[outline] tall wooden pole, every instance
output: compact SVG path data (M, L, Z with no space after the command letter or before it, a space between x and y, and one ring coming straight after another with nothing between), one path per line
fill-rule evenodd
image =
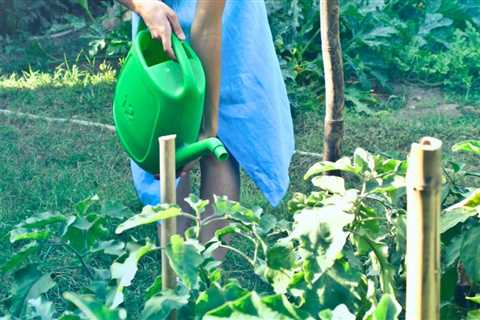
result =
M442 142L436 138L426 137L421 139L419 143L412 144L408 161L407 182L407 242L406 265L407 284L406 309L406 319L421 319L436 320L440 319L440 242L439 223L441 207L441 152Z
M325 83L325 109L324 132L324 147L323 156L324 160L335 161L340 159L341 145L343 134L344 85L343 64L341 47L339 25L340 13L339 0L320 0L320 17L322 49Z
M176 176L175 159L175 135L168 135L159 138L159 142L160 170L159 174L160 178L160 203L166 203L171 204L176 203L176 185L175 180ZM162 250L161 258L162 280L162 289L164 290L176 288L176 275L170 265L166 254L166 250ZM177 228L177 223L176 218L172 218L161 221L161 224L157 225L157 231L161 247L165 249L172 234L176 234ZM173 311L169 318L170 319L175 319L176 317Z

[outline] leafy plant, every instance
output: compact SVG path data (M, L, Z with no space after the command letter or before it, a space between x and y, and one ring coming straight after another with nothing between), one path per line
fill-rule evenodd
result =
M29 217L10 231L10 242L17 247L16 253L2 267L2 271L12 274L14 284L5 305L13 318L78 319L85 317L100 319L124 319L128 317L124 306L127 301L126 291L132 286L146 257L163 249L178 278L178 287L163 291L160 275L149 275L150 287L145 290L141 319L166 319L174 309L180 319L226 319L239 318L260 319L397 319L401 317L405 283L405 183L406 162L372 154L358 147L352 157L345 157L335 162L322 161L312 166L304 177L313 183L309 194L295 193L288 205L290 216L282 221L258 208L250 209L224 197L215 197L213 215L205 217L204 212L208 202L192 195L186 199L194 213L184 212L174 205L145 206L141 213L134 215L126 208L115 202L100 202L96 195L79 203L68 213L47 212ZM478 302L478 236L480 232L480 190L471 190L467 197L445 209L441 216L442 248L442 316L472 319L479 313L472 305ZM217 248L225 248L245 261L264 285L249 291L236 279L223 277L223 266L212 254ZM149 225L180 216L190 219L193 225L184 233L172 236L166 247L159 247L147 239L138 238L139 230ZM61 280L62 263L53 264L62 249L75 264L83 284L74 290L65 288ZM218 229L209 241L200 244L199 238L202 228L217 220L226 221L225 227ZM62 308L48 301L54 287L69 304ZM456 144L454 149L479 152L477 140ZM234 235L250 246L251 250L241 250L227 239ZM341 171L345 177L323 175L331 171ZM459 300L458 284L462 287L463 300ZM108 226L122 219L114 230Z

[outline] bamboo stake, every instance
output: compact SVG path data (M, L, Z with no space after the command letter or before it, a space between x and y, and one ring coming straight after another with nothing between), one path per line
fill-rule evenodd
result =
M160 173L159 171L160 181L160 203L176 203L176 196L175 179L176 175L175 166L175 141L176 135L167 135L159 138ZM169 263L165 250L162 250L161 258L162 278L162 289L164 290L176 288L176 275ZM166 248L167 245L171 236L176 233L177 227L177 223L176 218L165 219L160 225L157 226L157 232L160 242L162 248ZM169 319L176 319L175 313L173 312L169 315Z
M417 143L412 144L408 161L407 180L407 243L406 266L407 283L406 304L406 320L412 320L426 319L431 320L440 319L440 239L439 226L441 199L441 153L442 141L429 137L424 137Z

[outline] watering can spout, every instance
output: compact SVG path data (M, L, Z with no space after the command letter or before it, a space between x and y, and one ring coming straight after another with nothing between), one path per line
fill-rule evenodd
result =
M219 139L215 138L209 138L190 144L181 147L176 150L176 167L179 168L196 159L208 153L210 153L217 159L221 161L228 159L228 153L223 144Z

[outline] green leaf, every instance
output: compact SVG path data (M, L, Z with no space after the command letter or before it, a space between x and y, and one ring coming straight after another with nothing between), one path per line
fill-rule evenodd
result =
M358 175L360 174L359 170L353 166L352 166L350 158L346 157L340 159L335 162L325 161L319 162L315 164L310 168L308 170L304 177L306 181L314 176L322 174L326 172L339 170L340 171L346 172Z
M90 208L90 207L99 202L100 199L99 199L98 195L95 194L75 204L74 207L76 214L81 216L86 215Z
M49 237L51 233L47 230L32 230L21 228L17 229L14 229L10 231L10 243L14 243L21 240L43 240Z
M463 241L463 234L459 234L458 236L454 237L446 244L444 248L444 252L442 255L442 259L444 263L445 264L441 267L444 269L450 269L448 268L453 267L459 258Z
M113 310L104 305L101 301L99 301L92 295L80 295L75 293L69 292L64 292L63 295L64 299L70 302L76 306L87 319L98 320L121 320L126 319L127 315L125 309L121 309Z
M178 216L182 213L181 209L179 207L173 206L160 205L154 206L155 207L148 205L143 208L141 213L133 216L118 226L115 231L116 234L119 234L127 230L143 225L152 223L171 218Z
M180 235L172 235L166 249L166 254L169 259L170 265L177 275L189 289L195 289L198 287L199 279L199 266L203 263L204 259L201 253L203 248L198 241L189 238L186 242Z
M480 155L480 140L468 140L456 144L452 147L452 151L455 152L461 152L459 151L470 152L479 155Z
M462 246L460 253L460 260L463 264L465 270L470 280L476 283L480 283L480 268L478 267L480 264L480 225L477 225L464 232L464 236Z
M296 259L292 248L282 245L275 245L267 249L267 264L269 268L276 270L287 269L292 269L295 265Z
M197 196L194 194L190 194L189 197L185 198L185 200L190 206L193 209L197 216L201 216L201 215L205 210L209 203L209 200L202 200Z
M471 311L470 310L467 314L467 316L466 320L479 320L480 318L480 309L475 310Z
M45 293L55 286L55 283L50 276L50 274L41 274L34 265L29 265L14 272L14 284L11 290L12 298L12 304L10 310L15 316L21 316L25 310L29 300L38 298L41 294Z
M33 241L25 245L12 256L10 258L7 262L2 265L1 270L1 271L6 273L11 271L15 269L25 261L31 256L38 251L39 247L37 242Z
M54 317L55 309L51 301L46 301L40 296L34 299L29 299L27 308L26 315L28 319L33 319L48 320L55 319Z
M224 304L226 300L225 299L224 294L217 284L212 284L207 290L202 292L197 299L195 307L195 315L197 319L202 319L205 314L210 311Z
M130 209L119 202L110 200L106 201L102 203L101 213L106 216L108 216L112 218L121 219L128 218L134 215L133 214L133 213Z
M102 251L106 254L116 256L120 256L124 254L125 244L124 242L117 240L109 240L107 241L99 241L91 250L91 252L95 252Z
M131 283L135 276L138 269L138 263L141 258L145 255L152 251L156 247L152 244L148 243L142 246L139 246L135 244L129 244L129 250L130 252L128 257L123 263L115 262L111 265L111 273L112 279L116 279L118 285L115 297L113 300L112 305L113 308L119 306L123 301L123 288L131 285Z
M306 274L307 281L314 281L333 265L344 246L348 235L343 229L354 220L354 215L344 212L342 206L344 205L342 202L341 206L329 205L319 208L305 208L295 215L293 229L291 237L300 241L300 249L299 254L304 260L304 270Z
M171 290L166 290L159 296L155 296L146 301L142 314L141 319L144 320L160 320L167 319L170 314L173 310L177 310L184 306L188 304L189 294L178 294Z
M242 223L246 225L259 224L262 212L261 208L254 210L243 207L239 202L229 200L226 196L218 197L220 196L214 196L214 204L215 214L220 216L224 216L231 219Z
M355 320L356 318L348 309L346 305L342 304L337 305L334 310L327 309L320 312L319 317L320 315L320 320Z
M234 301L228 302L222 306L207 313L203 319L205 320L224 319L232 319L238 320L242 319L247 320L258 320L262 319L277 320L288 320L293 319L291 315L282 314L280 310L272 310L267 304L263 302L261 297L254 291Z
M375 308L372 313L366 316L365 320L394 320L398 319L402 309L401 305L399 304L394 295L390 294L384 294L381 298L378 304Z
M444 233L449 230L456 226L457 224L465 222L469 218L473 216L477 215L477 210L471 208L465 207L459 207L451 209L450 208L444 211L440 218L440 233Z
M466 299L478 304L480 304L480 294L476 294L475 296L471 297L466 297Z
M17 225L16 228L38 228L46 226L52 224L60 222L64 222L67 220L66 216L60 213L56 212L45 212L37 214L33 216L28 218L24 221Z
M153 283L146 289L144 297L146 301L147 300L156 295L162 291L162 279L161 275L160 275L155 278Z
M344 194L346 190L345 187L345 182L343 178L342 177L332 176L320 175L322 176L317 176L313 177L312 182L313 185L323 190L329 191L329 192L333 193Z

